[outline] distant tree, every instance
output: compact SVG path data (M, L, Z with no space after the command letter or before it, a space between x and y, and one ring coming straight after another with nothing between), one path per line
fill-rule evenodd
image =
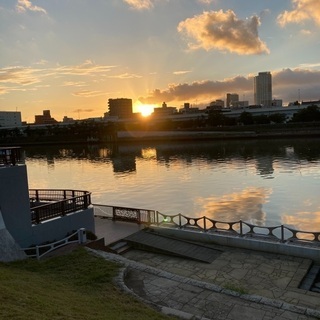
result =
M285 114L277 113L276 114L272 114L269 116L269 120L274 123L283 123L286 121L286 117Z
M295 113L292 118L292 122L307 122L320 121L320 110L318 106L316 105L311 105L306 108L304 108Z
M226 121L226 117L224 116L220 110L210 110L208 116L208 125L211 126L220 126L225 125Z
M240 123L244 124L245 125L250 125L254 123L254 119L251 113L245 111L241 113L238 119Z
M254 116L253 119L254 119L254 123L259 124L269 124L270 122L270 120L268 116L266 115L257 115L259 116Z

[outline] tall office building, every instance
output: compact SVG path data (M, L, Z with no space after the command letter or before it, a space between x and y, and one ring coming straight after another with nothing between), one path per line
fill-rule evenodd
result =
M239 100L239 95L235 93L231 94L232 93L227 93L226 100L226 105L227 107L231 107L235 105Z
M119 98L115 99L109 99L108 102L109 112L109 116L116 116L119 118L131 118L133 114L132 107L132 99L122 98Z
M255 105L262 105L267 107L272 105L272 77L270 72L260 72L257 77L256 75L254 78L254 101Z

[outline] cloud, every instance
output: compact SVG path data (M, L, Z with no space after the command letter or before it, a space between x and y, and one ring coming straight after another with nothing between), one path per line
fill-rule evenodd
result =
M125 73L121 74L112 76L109 76L109 78L127 79L142 78L142 76L134 74Z
M17 66L2 68L0 68L0 81L3 85L0 91L0 95L15 90L26 90L21 87L29 86L34 84L43 82L46 79L56 77L62 77L71 75L76 76L89 76L93 78L98 75L104 74L110 71L110 70L116 66L98 65L89 60L79 65L69 66L45 67L44 64L39 65L35 68L29 68ZM67 80L66 82L60 82L67 86L82 86L84 82ZM31 90L35 88L30 88L27 90ZM11 87L15 84L15 88Z
M292 102L298 100L298 95L303 101L317 100L320 98L319 91L319 87L320 71L316 70L299 68L292 69L288 68L280 71L275 71L272 73L273 85L273 95L277 98L283 99L284 102Z
M311 84L315 84L319 86L320 75L320 71L318 70L302 69L298 68L294 69L287 68L280 71L276 71L272 73L272 77L274 85L281 86L290 86L301 85L299 86L306 84L309 86Z
M258 35L258 27L260 23L259 17L254 16L246 20L242 20L238 19L232 10L225 11L219 10L221 11L215 11L205 12L200 15L192 17L180 22L177 29L182 34L183 34L194 41L188 43L189 49L199 49L227 51L241 55L262 54L269 53L269 50L264 42L261 41Z
M320 62L316 63L310 64L302 64L301 63L300 68L304 69L302 68L316 68L320 67Z
M173 74L176 75L181 75L193 72L189 70L182 70L180 71L174 71Z
M132 9L140 10L149 9L153 8L154 4L153 5L153 1L149 0L124 0L124 2L128 4Z
M27 0L18 0L17 4L16 5L16 10L21 13L28 11L39 12L46 14L47 13L45 9L34 5L32 5L31 1Z
M253 81L251 77L247 78L240 76L235 77L227 79L220 81L209 81L211 80L193 82L189 84L188 83L178 84L173 84L169 85L168 89L162 91L158 89L156 89L150 93L148 97L140 97L139 100L143 103L160 103L164 101L168 102L173 101L187 101L191 99L210 99L211 102L216 96L220 98L224 97L226 92L242 92L252 90L253 85Z
M208 80L186 83L170 84L167 89L162 90L158 89L153 90L146 97L139 97L139 101L143 103L155 104L159 104L164 101L169 102L183 102L195 100L199 100L199 102L208 103L216 99L224 99L227 92L235 92L241 95L245 94L245 99L252 103L253 91L253 76L249 75L246 77L242 76L238 76L217 81ZM279 71L272 71L273 91L274 96L278 99L282 99L285 103L297 100L297 89L301 90L301 96L306 100L319 99L319 88L320 70L311 70L311 66L318 68L319 64L308 65L309 68L284 69Z
M67 81L63 83L63 86L68 86L77 87L81 87L86 85L85 82L79 81L78 82L72 81Z
M79 65L71 66L64 66L58 67L56 68L56 72L62 74L85 75L90 75L98 73L103 73L108 72L113 68L116 66L110 66L98 65L94 64L91 60L86 60L83 64Z
M300 32L302 35L307 36L311 35L313 33L311 31L306 29L302 29Z
M40 81L40 78L51 76L72 75L77 75L81 76L94 75L109 72L114 66L97 65L92 62L88 60L82 64L73 66L59 66L55 68L29 68L17 66L4 68L0 69L0 82L7 83L13 83L23 85L27 85L35 83Z
M28 85L36 83L40 81L37 75L38 70L30 68L18 67L8 67L10 68L6 68L0 69L0 82L11 84Z
M203 4L207 4L207 5L212 3L216 0L198 0L198 2Z
M301 23L307 20L312 20L320 26L320 9L319 0L292 0L293 10L289 11L285 11L278 16L278 22L282 27L290 23Z
M86 90L82 90L77 92L72 93L72 95L79 97L89 98L99 96L107 94L104 92L98 91Z

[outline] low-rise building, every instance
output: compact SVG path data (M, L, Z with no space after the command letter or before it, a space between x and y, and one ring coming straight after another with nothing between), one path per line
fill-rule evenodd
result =
M35 124L46 124L44 125L52 124L56 124L58 121L51 117L50 110L44 110L42 115L35 115Z

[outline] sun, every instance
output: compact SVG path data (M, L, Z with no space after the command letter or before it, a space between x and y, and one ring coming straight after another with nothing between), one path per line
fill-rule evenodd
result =
M153 113L155 106L156 105L150 104L139 104L136 106L137 112L140 112L142 116L146 117Z

